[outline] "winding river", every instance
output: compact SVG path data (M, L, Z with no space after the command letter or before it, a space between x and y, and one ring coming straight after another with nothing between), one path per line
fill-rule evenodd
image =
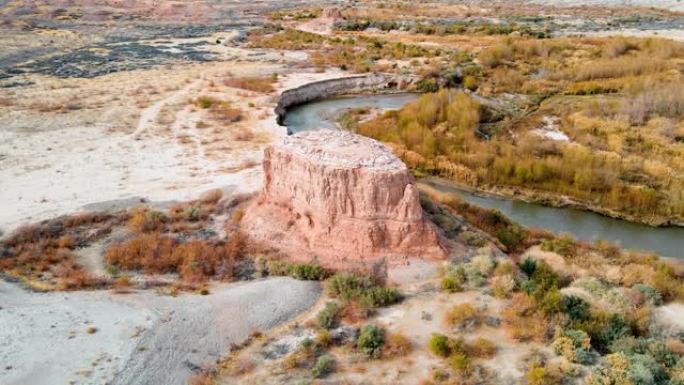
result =
M675 227L657 228L608 217L587 211L570 208L556 208L543 205L493 197L476 195L459 189L447 181L439 179L423 180L442 192L456 194L466 201L481 207L498 209L508 217L526 227L534 227L548 230L557 233L568 233L578 239L592 241L600 239L616 243L626 248L652 251L664 257L684 258L684 228ZM348 108L371 107L385 109L397 109L417 98L418 94L387 94L385 95L366 95L351 97L340 97L311 102L289 109L284 120L289 132L296 132L320 128L335 129L334 119Z

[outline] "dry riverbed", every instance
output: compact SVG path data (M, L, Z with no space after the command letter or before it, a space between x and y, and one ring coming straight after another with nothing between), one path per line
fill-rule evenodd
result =
M306 310L316 303L322 289L317 282L298 281L288 278L276 278L233 284L215 284L207 296L184 294L174 297L145 290L122 295L105 292L31 293L0 279L0 385L104 384L184 384L194 371L218 360L230 351L231 344L239 344L253 332L272 328Z

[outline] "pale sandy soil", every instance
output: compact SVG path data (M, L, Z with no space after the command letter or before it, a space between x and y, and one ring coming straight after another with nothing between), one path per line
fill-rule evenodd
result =
M665 335L680 337L684 334L684 303L671 303L666 305L656 308L655 312L655 318L660 330L662 330Z
M318 283L292 280L288 278L276 278L244 283L214 285L207 296L184 294L174 297L147 291L116 295L106 292L29 293L0 279L0 384L6 385L113 384L129 385L136 384L185 384L189 376L198 368L216 361L229 351L231 344L238 344L256 330L267 330L291 318L316 303L321 291ZM88 332L88 327L97 328L93 333Z
M261 185L260 163L264 147L287 132L276 124L273 112L278 91L309 82L337 76L339 72L315 73L300 68L301 73L287 74L296 70L288 66L306 58L306 54L241 50L239 61L201 64L118 73L93 79L49 79L36 77L36 84L14 91L0 106L0 186L0 229L8 232L18 225L76 211L87 205L143 197L153 201L180 201L194 199L206 190L217 188L236 193L257 191ZM244 118L238 123L214 122L207 112L194 106L193 100L200 96L209 96L228 101L243 112ZM273 73L284 75L276 85L277 91L270 94L261 94L223 86L223 80L231 77L269 76ZM223 47L235 51L239 48Z
M650 7L682 12L684 11L684 4L679 0L534 0L530 3L559 6L611 6L644 7Z
M653 37L666 38L678 41L684 41L684 31L679 29L651 30L644 30L624 28L619 30L613 30L589 32L582 32L583 36L597 37L622 36L644 38Z

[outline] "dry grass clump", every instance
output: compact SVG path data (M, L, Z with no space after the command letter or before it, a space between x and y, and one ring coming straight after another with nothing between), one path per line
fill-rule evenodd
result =
M100 285L104 283L89 276L77 262L77 258L74 249L84 247L100 239L109 234L113 226L123 223L128 217L127 213L106 214L102 213L83 213L69 216L64 216L37 224L22 226L0 243L0 250L4 256L0 260L0 270L4 273L21 279L30 286L41 289L75 290Z
M244 117L242 112L239 108L232 107L230 103L225 101L221 101L212 105L209 109L210 116L215 120L222 122L226 122L231 123L241 121Z
M411 341L405 336L401 334L395 333L388 333L385 337L385 342L382 349L382 358L390 359L407 356L412 350L413 348Z
M205 282L208 278L227 279L232 278L235 259L239 256L242 246L240 236L235 234L227 244L220 242L209 242L201 240L191 240L181 241L171 236L158 233L142 234L131 239L111 246L106 250L105 259L107 263L123 270L134 271L140 271L151 274L170 273L177 273L185 280L191 282Z
M471 303L464 303L453 306L445 315L445 323L451 327L462 328L468 328L479 325L481 316L479 311Z
M274 76L266 77L251 77L235 78L231 78L224 80L224 85L230 87L243 89L256 92L265 93L269 93L274 91L273 84L277 79L277 75L274 74Z
M576 81L582 81L632 76L637 76L665 71L672 68L668 61L644 57L620 57L622 58L604 59L589 63L584 63L577 71L574 77Z
M632 123L638 125L644 125L651 118L656 116L665 117L673 119L680 119L684 114L684 84L680 83L671 83L669 84L653 86L625 99L621 112L628 116Z

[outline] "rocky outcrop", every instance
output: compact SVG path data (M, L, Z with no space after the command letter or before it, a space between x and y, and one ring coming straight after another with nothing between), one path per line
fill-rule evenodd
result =
M324 80L310 83L291 89L284 91L280 96L275 111L278 123L282 124L283 120L288 108L316 100L338 95L376 92L392 90L403 90L408 88L416 82L417 78L410 76L383 74L372 74L368 75L364 75Z
M343 131L329 130L300 132L266 149L264 160L264 188L257 200L248 208L242 221L242 229L253 243L262 247L280 251L296 260L310 260L317 257L318 263L332 267L357 266L364 263L373 263L386 258L390 263L402 261L408 257L436 259L445 257L445 250L440 243L440 238L434 226L423 214L415 181L404 164L384 145L374 140Z

